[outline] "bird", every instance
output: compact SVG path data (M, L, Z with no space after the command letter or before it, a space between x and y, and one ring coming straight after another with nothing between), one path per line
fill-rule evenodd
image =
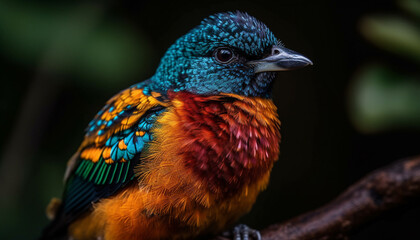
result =
M111 240L118 239L189 239L208 234L219 234L234 224L239 218L250 210L260 192L266 188L274 162L278 160L281 137L277 109L272 100L272 86L278 72L300 68L313 64L308 58L287 48L279 41L265 24L243 11L216 13L206 18L186 34L175 41L163 56L154 75L145 81L137 83L113 96L87 126L82 144L68 162L64 177L65 184L62 199L53 199L47 207L47 214L51 220L39 239L74 239L78 240L97 239Z

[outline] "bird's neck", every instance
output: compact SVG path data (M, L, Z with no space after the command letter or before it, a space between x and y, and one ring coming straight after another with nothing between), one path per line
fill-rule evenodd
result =
M244 97L232 94L222 94L214 96L203 96L185 92L168 93L173 106L159 121L160 126L155 134L157 139L167 139L159 144L161 148L165 148L167 152L179 157L177 161L182 161L181 167L187 169L197 180L205 183L211 192L224 195L234 194L268 173L271 169L274 162L278 158L280 137L279 129L280 123L277 117L276 108L270 99Z

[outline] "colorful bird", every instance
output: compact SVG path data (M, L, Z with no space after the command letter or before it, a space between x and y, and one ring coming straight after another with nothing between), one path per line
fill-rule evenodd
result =
M76 240L93 239L182 239L221 232L250 210L258 194L268 183L271 169L279 154L280 133L276 107L270 98L272 82L276 71L290 70L313 64L309 59L284 47L264 24L248 14L239 12L228 12L213 15L205 19L196 27L180 38L168 49L155 73L150 79L134 85L112 97L88 125L83 142L73 157L69 160L65 176L65 188L62 201L55 200L50 203L48 212L52 220L40 239L59 239L67 236Z

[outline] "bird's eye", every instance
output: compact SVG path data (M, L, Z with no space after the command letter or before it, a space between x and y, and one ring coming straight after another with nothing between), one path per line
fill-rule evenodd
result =
M232 50L228 48L219 48L215 50L214 54L214 58L219 62L223 64L226 64L231 62L235 57L235 56Z

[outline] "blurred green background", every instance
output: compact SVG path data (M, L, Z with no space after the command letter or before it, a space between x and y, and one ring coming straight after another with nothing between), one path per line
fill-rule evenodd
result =
M0 97L1 126L0 185L0 239L35 239L46 224L45 207L52 196L60 197L62 187L62 177L67 159L75 152L83 137L83 130L94 115L113 94L152 75L166 49L178 38L200 22L202 18L217 12L232 10L246 11L266 23L287 47L302 53L314 61L314 66L297 71L280 73L274 85L273 94L282 124L281 156L274 169L269 187L259 198L251 213L241 221L257 228L287 219L326 203L362 176L374 169L397 159L420 154L420 0L315 1L307 0L285 1L167 1L103 1L95 4L82 1L44 1L0 0L0 73L2 93ZM351 239L419 239L420 205L414 200L380 217L352 234Z

